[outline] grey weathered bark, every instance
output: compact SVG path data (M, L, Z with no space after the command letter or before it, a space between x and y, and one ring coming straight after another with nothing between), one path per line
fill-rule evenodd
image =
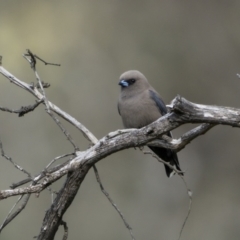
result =
M89 151L93 153L93 156L87 159L80 164L74 172L68 175L65 185L59 193L51 207L46 214L44 220L40 235L38 239L53 239L63 215L66 210L70 205L82 181L93 164L111 154L126 148L133 147L139 147L147 144L151 144L151 141L157 138L166 132L186 123L212 123L201 125L202 134L204 133L216 124L222 124L239 127L240 125L240 110L226 107L221 107L202 105L192 103L179 96L173 100L171 107L171 113L168 114L150 125L141 129L128 132L120 133L110 134L112 137L107 136L101 140ZM165 143L162 140L161 145L167 147L175 143ZM182 149L182 144L181 146L175 150ZM190 142L188 140L185 144Z

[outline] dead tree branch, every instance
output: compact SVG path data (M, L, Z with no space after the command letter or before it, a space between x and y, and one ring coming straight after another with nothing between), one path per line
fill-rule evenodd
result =
M13 189L0 190L0 200L15 196L20 196L19 199L26 195L24 203L21 210L26 206L28 199L32 193L39 193L62 177L66 175L66 181L56 196L51 206L46 213L37 239L53 239L59 226L63 224L65 231L64 239L66 239L68 232L67 226L63 221L63 216L74 199L87 173L97 162L114 153L128 148L141 147L146 145L170 148L179 151L197 137L204 134L216 125L220 124L235 127L240 127L240 109L225 107L196 104L189 101L177 95L169 106L170 112L153 123L141 129L135 129L119 130L108 134L99 140L95 137L93 133L82 124L48 100L45 93L43 83L36 70L36 56L29 51L25 58L29 61L37 79L37 84L28 84L20 80L10 73L0 65L0 73L7 78L10 82L32 94L37 100L37 104L43 103L46 107L47 111L74 147L74 153L61 156L56 158L50 162L46 168L34 177L25 170L21 170L21 167L14 163L5 155L1 145L2 156L13 163L15 167L28 175L28 178L18 183L11 186ZM77 146L74 142L69 134L60 122L52 113L53 112L63 118L81 131L86 138L93 146L83 151L79 151ZM166 136L166 133L186 123L196 123L201 124L184 134L178 139L172 139ZM50 165L58 159L64 157L71 157L62 164L57 165L50 168ZM1 229L20 212L17 211L11 215L11 210L9 214L2 225ZM97 170L95 170L97 179L99 179ZM27 186L19 187L23 184L28 184ZM125 222L131 232L131 227ZM15 109L9 112L16 112ZM4 111L8 108L0 109ZM191 195L188 189L189 196Z

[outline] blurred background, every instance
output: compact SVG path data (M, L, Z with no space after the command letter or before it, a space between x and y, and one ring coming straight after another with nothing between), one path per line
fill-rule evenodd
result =
M236 75L240 70L240 1L166 1L106 0L32 1L28 0L16 1L1 1L0 12L0 53L3 57L3 66L17 77L28 83L35 82L34 74L22 55L27 48L48 62L60 63L62 67L46 66L38 61L37 68L42 80L52 85L47 91L48 99L76 118L87 127L99 138L112 131L123 128L117 109L117 101L119 92L118 79L121 73L130 69L137 69L144 73L154 87L168 103L178 94L191 101L204 104L228 106L240 108L239 98L240 82ZM190 240L212 239L211 240L239 239L240 233L240 167L238 143L240 138L240 129L224 126L219 126L194 141L178 154L182 169L186 171L185 178L193 194L192 210L181 239ZM97 164L102 181L106 189L122 211L130 225L137 240L177 239L188 209L189 202L185 186L179 177L167 178L163 166L148 155L144 155L138 150L129 149L112 155ZM21 118L7 112L0 112L0 136L6 154L32 174L38 173L53 158L73 150L66 138L41 106L31 113ZM102 193L91 170L82 185L75 200L64 216L69 228L69 239L101 239L110 240L131 239L119 216ZM1 234L1 239L31 239L38 234L45 212L51 204L51 194L46 190L38 198L33 195L26 208ZM31 95L12 84L1 75L0 80L0 106L16 109L36 102ZM0 156L0 189L8 189L10 184L26 177ZM67 123L62 121L82 150L86 149L89 145L80 132ZM0 202L0 217L1 223L18 198L10 198ZM188 125L173 131L176 138L196 125ZM57 191L66 178L51 187ZM63 229L59 229L55 239L62 239Z

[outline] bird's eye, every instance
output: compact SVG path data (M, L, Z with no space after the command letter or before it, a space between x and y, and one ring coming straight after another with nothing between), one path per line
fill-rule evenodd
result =
M136 80L134 79L130 79L128 80L129 84L131 84L135 83Z

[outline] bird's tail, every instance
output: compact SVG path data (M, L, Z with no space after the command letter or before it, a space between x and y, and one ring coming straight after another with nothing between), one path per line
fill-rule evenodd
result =
M180 167L177 155L173 150L164 148L156 147L149 147L156 155L166 162L167 162L177 169L177 170L182 171ZM166 173L168 177L171 177L175 173L173 169L172 169L168 166L164 164ZM183 173L180 174L183 175Z

